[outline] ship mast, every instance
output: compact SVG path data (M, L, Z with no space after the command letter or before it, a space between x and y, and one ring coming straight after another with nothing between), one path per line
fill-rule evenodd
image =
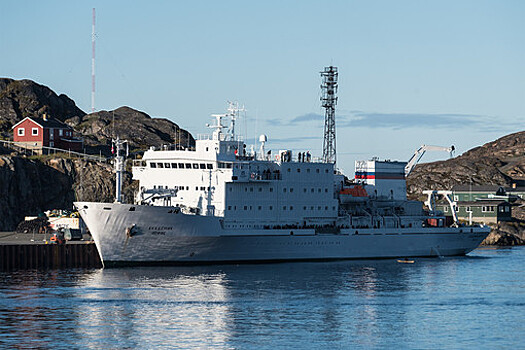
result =
M338 78L338 67L330 66L324 69L321 73L322 81L321 87L322 91L321 101L325 111L324 140L323 143L323 161L327 163L336 163L336 143L335 120L335 108L337 103L337 99L336 95L338 86L337 82Z
M129 154L128 141L126 140L120 140L118 136L117 139L112 139L112 152L115 152L116 156L115 157L114 164L116 176L116 180L115 203L122 203L122 179L124 171L125 159L123 154L124 148L124 143L126 146L126 158Z

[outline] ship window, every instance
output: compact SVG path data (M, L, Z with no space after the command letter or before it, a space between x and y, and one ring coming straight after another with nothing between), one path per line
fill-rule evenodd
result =
M328 169L325 169L325 173L328 173Z
M303 210L307 210L307 207L305 206L304 205Z
M303 192L306 193L307 191L307 189L305 188L303 188Z
M199 164L201 170L202 169L206 169L206 164Z
M262 192L262 187L259 187L258 190L260 192Z
M238 207L234 206L234 210L237 210L237 208Z
M189 190L189 186L186 186L186 190Z
M155 185L152 187L155 189L158 187Z
M252 206L250 206L249 209L252 210Z
M286 210L286 206L283 206L283 210Z
M325 206L325 210L328 210L328 206Z
M166 168L170 168L170 163L164 163L164 167Z
M286 170L289 172L291 172L291 169L289 168Z
M290 210L293 210L293 206L290 206Z
M244 210L247 210L249 208L246 206L244 206Z
M283 188L283 192L285 192L286 194L287 190L286 188L285 188Z
M273 206L269 206L269 210L273 210Z
M316 169L316 173L319 173L321 171L318 169Z
M269 190L271 192L273 192L273 187L270 187Z
M150 167L152 168L156 168L156 163L152 163L154 162L150 163Z
M311 190L311 193L314 193L315 189L313 187Z
M334 207L333 205L332 210L336 211L334 210L336 209L335 206Z
M312 208L309 210L314 210L314 206L309 207Z
M229 191L232 192L232 187L231 188L230 186Z
M231 206L228 206L228 210L231 210Z
M199 167L200 166L196 163L193 163L193 169L198 169Z
M178 168L183 169L185 167L184 164L185 163L178 163Z
M308 168L307 171L307 173L310 173L310 168Z
M157 167L159 168L163 168L163 163L157 163Z
M187 169L191 169L191 164L189 163L185 163L185 168Z
M249 191L248 190L247 187L244 188L245 192Z
M206 152L208 152L209 148L207 146L206 148Z
M209 169L213 169L213 164L206 164L208 170Z
M318 188L318 193L321 193L321 188Z
M202 186L200 188L201 191L205 191L206 189L206 187Z
M325 193L328 193L328 188L325 188Z
M198 187L197 185L195 189L196 189L196 190L197 192L199 188Z
M297 168L297 172L300 173L301 171L301 169L299 168Z
M290 188L290 193L292 193L294 189L292 188Z
M260 206L258 206L258 210L261 210L263 208Z
M177 163L171 163L171 168L177 168Z
M253 187L250 187L250 192L253 192Z
M317 210L321 210L321 206L318 206Z

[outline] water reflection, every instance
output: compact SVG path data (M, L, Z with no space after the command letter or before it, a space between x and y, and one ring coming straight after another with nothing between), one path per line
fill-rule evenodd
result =
M264 265L233 265L198 267L133 268L98 270L79 270L40 272L17 272L0 275L0 347L144 348L162 347L171 348L269 348L306 347L310 348L351 346L359 348L390 347L394 338L398 347L422 346L414 341L424 336L430 339L434 336L430 327L421 328L421 321L428 318L436 321L458 315L456 307L464 305L463 292L475 286L473 279L464 277L470 265L487 263L481 259L462 259L421 259L414 265L398 264L393 260L322 263L299 263ZM451 301L457 306L449 307Z

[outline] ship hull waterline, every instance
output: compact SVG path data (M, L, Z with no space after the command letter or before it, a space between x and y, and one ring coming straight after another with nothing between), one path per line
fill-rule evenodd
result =
M292 261L321 261L355 259L383 259L405 257L432 257L464 255L477 248L490 231L489 227L465 227L383 228L379 229L361 228L341 229L333 233L320 233L313 229L296 228L227 230L222 228L218 217L183 214L171 207L139 206L130 204L79 202L75 203L93 238L105 267L133 265L182 265L277 262Z

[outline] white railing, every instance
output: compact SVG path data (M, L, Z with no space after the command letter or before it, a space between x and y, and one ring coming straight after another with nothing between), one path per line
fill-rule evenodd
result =
M91 155L84 153L52 147L44 146L31 146L24 142L16 142L12 141L0 140L0 143L4 146L11 149L22 152L27 155L40 155L44 153L48 155L53 155L66 154L70 157L75 157L97 161L102 162L107 162L108 158L101 156Z

